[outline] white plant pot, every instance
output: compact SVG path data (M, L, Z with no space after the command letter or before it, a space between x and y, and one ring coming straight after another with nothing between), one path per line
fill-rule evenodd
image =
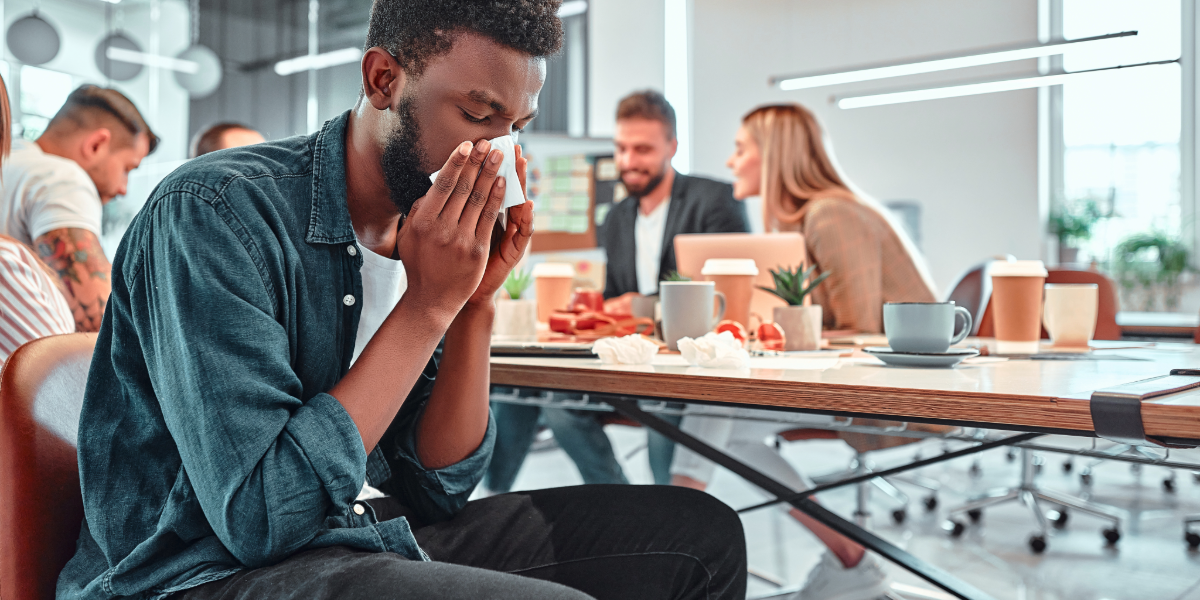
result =
M785 351L811 351L820 349L822 326L822 307L818 305L808 306L787 306L774 308L774 320L783 331L785 338Z
M524 339L535 340L537 333L537 304L535 300L515 299L496 299L496 311L493 326L493 335L504 339L513 340Z

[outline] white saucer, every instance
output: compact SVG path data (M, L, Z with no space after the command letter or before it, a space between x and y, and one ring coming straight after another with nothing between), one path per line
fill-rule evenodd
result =
M929 368L942 368L953 367L964 360L978 355L980 351L973 349L950 349L944 353L903 353L894 351L888 347L867 347L864 351L892 366L922 367Z

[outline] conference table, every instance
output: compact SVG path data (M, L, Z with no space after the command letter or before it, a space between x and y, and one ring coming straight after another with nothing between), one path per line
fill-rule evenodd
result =
M726 468L777 498L799 509L957 597L983 600L990 596L946 572L915 557L814 502L811 497L821 491L1006 445L1021 443L1043 434L1095 437L1098 430L1111 440L1177 447L1200 446L1200 370L1200 347L1192 344L1094 342L1091 353L1054 352L1019 358L980 356L953 368L930 369L890 367L858 351L849 355L828 353L751 357L749 369L714 369L688 365L679 355L661 354L649 365L602 364L598 358L539 356L492 356L491 365L492 385L587 394L589 401L606 403L619 413L661 433ZM644 399L964 426L1016 432L892 469L841 480L798 493L638 406ZM967 340L983 348L989 340Z

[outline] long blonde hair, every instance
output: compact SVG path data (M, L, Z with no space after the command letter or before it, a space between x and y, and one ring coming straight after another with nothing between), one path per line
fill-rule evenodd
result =
M762 174L761 196L763 208L763 222L766 230L800 230L811 200L819 198L835 198L862 204L879 215L898 237L928 288L936 294L936 288L924 259L902 227L898 227L890 213L882 204L860 191L841 174L818 121L811 111L796 102L762 106L750 111L741 122L758 147L760 153Z

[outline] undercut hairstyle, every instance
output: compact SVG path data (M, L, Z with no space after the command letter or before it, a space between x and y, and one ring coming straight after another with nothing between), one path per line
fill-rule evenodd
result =
M230 131L242 130L247 131L255 131L252 127L236 122L222 122L213 125L198 133L190 145L189 158L195 158L223 148L222 143L223 136Z
M413 77L419 76L432 58L449 52L456 36L464 32L475 32L504 45L535 57L547 57L559 52L563 38L562 24L557 14L562 0L375 0L372 7L365 48L381 47L389 51Z
M71 92L64 104L51 120L46 129L47 132L72 131L79 129L93 130L103 127L110 127L114 122L121 126L112 132L115 138L128 134L128 139L118 143L133 144L133 138L142 133L148 138L148 154L152 154L156 149L159 139L153 132L133 103L125 96L116 90L92 85L84 85Z
M662 94L653 90L646 90L629 94L618 103L616 120L627 119L643 119L659 121L664 124L669 140L675 140L677 131L675 110Z

